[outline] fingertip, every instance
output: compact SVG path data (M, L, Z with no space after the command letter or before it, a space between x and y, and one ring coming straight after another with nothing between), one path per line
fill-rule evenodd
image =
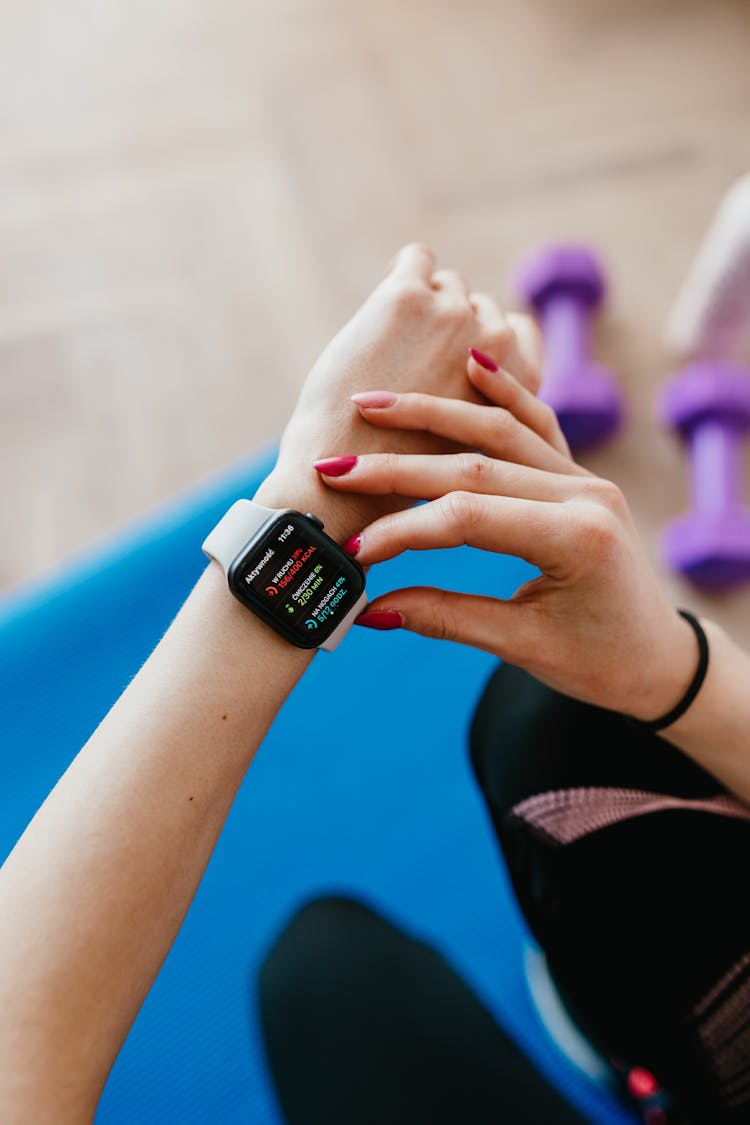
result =
M401 612L389 610L377 610L369 609L354 620L356 625L380 631L389 631L405 627L405 617Z
M498 367L493 371L482 365L470 354L467 364L466 371L468 379L476 388L483 398L492 404L497 405L504 397L507 392L507 382L509 377L504 368Z
M358 461L358 456L343 456L323 459L313 462L313 467L319 475L330 478L339 478L350 473L356 465Z
M498 369L497 363L489 356L474 347L470 347L469 350L470 359L479 367L492 373L497 373Z
M346 553L352 557L354 557L358 555L360 551L362 542L362 533L358 533L353 535L344 543L342 548Z
M356 406L362 410L375 410L386 409L394 405L399 396L396 393L388 391L369 391L359 393L351 396L351 400Z

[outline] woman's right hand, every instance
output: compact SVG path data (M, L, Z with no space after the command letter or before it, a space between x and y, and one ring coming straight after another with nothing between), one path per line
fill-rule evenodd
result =
M571 460L551 412L505 373L484 371L471 359L468 374L485 397L501 405L491 407L421 394L392 395L390 406L368 407L363 395L357 405L367 422L396 431L425 431L482 452L431 455L369 454L359 457L347 474L322 478L335 491L380 496L394 494L430 502L376 519L351 541L351 550L365 567L406 551L467 545L522 557L539 568L542 575L522 587L509 601L428 588L398 589L375 600L359 623L381 628L403 627L428 636L456 641L484 649L522 667L557 690L586 701L649 721L669 711L680 699L696 670L697 652L694 633L669 602L648 561L622 493L613 483L591 475Z

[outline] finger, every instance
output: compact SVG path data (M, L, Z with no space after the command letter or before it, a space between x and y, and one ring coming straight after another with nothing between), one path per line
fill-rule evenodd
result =
M490 358L472 348L467 364L467 373L472 383L490 402L507 410L520 422L536 433L563 455L570 458L570 451L555 413L547 404L543 403L508 372L489 362Z
M328 486L338 491L372 495L394 495L415 499L432 500L456 491L470 491L479 494L512 497L520 499L560 502L578 497L581 493L581 482L578 477L552 473L490 458L475 452L439 455L375 454L336 458L315 462L314 467Z
M346 548L365 567L397 556L407 550L429 550L466 545L522 558L549 574L560 574L564 571L567 555L567 545L571 538L568 528L569 516L565 506L560 504L484 495L459 490L422 505L387 515L377 520L347 542Z
M401 248L397 253L390 271L390 277L405 280L421 280L430 286L435 266L435 256L433 251L425 245L420 243L410 243Z
M483 351L492 357L497 364L507 366L507 358L515 344L515 335L504 312L494 298L485 293L475 292L470 294L470 302L475 311L479 329L477 338ZM506 368L516 377L516 371L511 368Z
M542 363L543 355L541 334L537 324L531 317L525 314L513 312L506 314L514 335L514 341L503 363L533 395L538 393L542 380Z
M357 619L356 624L381 630L404 628L423 636L465 644L491 653L511 663L523 664L525 654L534 650L533 624L524 607L511 601L507 602L485 596L462 594L429 587L412 587L394 591L379 598Z
M367 392L353 396L353 400L369 423L382 427L407 430L422 430L452 441L473 450L479 449L489 456L541 469L569 474L583 472L573 462L504 408L471 403L418 393L395 395L389 392Z
M431 280L431 285L434 290L444 292L447 296L463 303L469 300L470 288L467 280L459 271L448 269L441 269L434 273Z

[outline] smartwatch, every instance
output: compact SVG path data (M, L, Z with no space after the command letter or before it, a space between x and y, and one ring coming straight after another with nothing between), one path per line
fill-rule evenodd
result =
M360 565L323 532L323 523L311 513L303 514L292 509L270 509L245 498L235 502L204 541L202 548L207 556L221 565L225 572L231 594L290 643L300 648L333 651L367 604L364 572Z

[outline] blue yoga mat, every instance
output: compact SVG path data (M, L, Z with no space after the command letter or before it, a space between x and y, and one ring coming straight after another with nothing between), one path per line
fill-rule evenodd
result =
M321 654L285 706L249 772L187 919L111 1074L96 1120L107 1125L281 1123L263 1056L252 987L258 963L281 926L302 900L336 891L361 897L403 927L438 946L555 1084L595 1122L625 1125L633 1120L564 1060L546 1036L530 1003L521 967L524 930L467 761L467 723L494 660L476 651L407 635L354 630L336 655ZM274 460L270 452L249 459L41 581L0 601L0 726L2 753L0 796L0 855L5 856L44 797L160 637L204 565L199 544L231 501L252 492ZM523 562L464 549L407 555L371 572L370 593L417 582L508 596L531 574Z

